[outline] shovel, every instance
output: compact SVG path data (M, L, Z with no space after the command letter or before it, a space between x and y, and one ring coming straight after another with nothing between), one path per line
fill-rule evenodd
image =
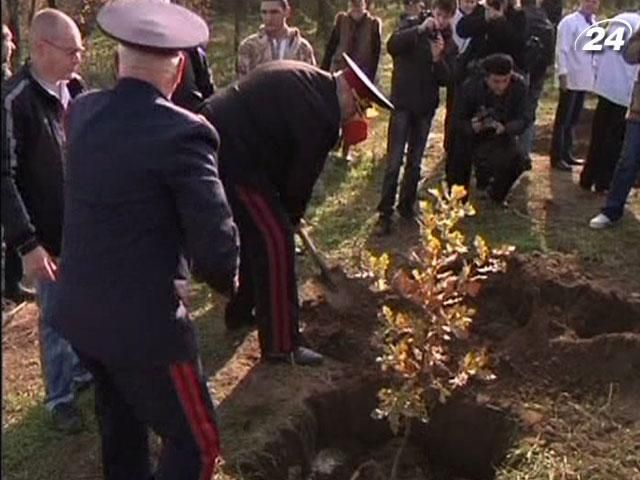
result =
M306 249L320 270L320 279L324 288L325 297L328 303L334 308L339 311L343 311L347 310L351 307L352 303L346 284L348 280L345 274L338 268L332 269L328 266L323 256L317 249L306 229L303 223L297 231L298 236L302 241Z

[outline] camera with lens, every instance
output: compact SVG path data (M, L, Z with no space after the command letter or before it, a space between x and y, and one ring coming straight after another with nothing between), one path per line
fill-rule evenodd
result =
M495 113L494 109L481 106L474 117L475 121L481 124L482 130L486 131L487 130L496 129L497 120L496 120L494 115Z

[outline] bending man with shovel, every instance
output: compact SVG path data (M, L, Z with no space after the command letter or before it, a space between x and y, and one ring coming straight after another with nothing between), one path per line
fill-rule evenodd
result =
M391 110L392 105L346 54L348 68L334 75L300 62L290 61L272 62L259 67L233 87L211 98L203 105L201 112L217 129L221 137L220 172L241 236L240 287L227 306L224 319L228 328L237 328L257 321L263 360L288 361L301 365L319 365L323 359L322 355L300 345L298 320L299 310L295 268L294 233L303 215L328 154L337 141L341 127L345 141L352 145L363 141L367 135L365 112L374 103Z

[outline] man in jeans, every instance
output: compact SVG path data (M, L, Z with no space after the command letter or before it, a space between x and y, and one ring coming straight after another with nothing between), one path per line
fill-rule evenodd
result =
M62 123L64 112L78 86L75 72L79 66L83 49L80 33L77 26L68 16L57 10L46 9L36 13L30 31L30 61L7 82L3 91L2 130L2 218L7 244L15 247L22 258L25 276L36 281L38 299L41 311L40 322L40 345L42 352L42 365L46 394L45 403L58 430L75 433L83 428L83 422L74 400L76 387L86 386L91 378L81 366L70 346L52 326L52 310L57 300L57 261L61 248L63 209L63 157L64 139Z
M617 165L607 198L605 206L599 214L590 221L590 227L594 229L603 229L613 225L622 217L626 201L630 191L637 179L640 169L640 73L634 87L633 95L628 115L624 143L620 160ZM640 63L640 31L636 31L628 43L623 57L628 63L635 64Z
M455 4L449 0L439 0L435 3L434 16L421 15L421 2L405 0L405 14L401 17L399 27L392 35L387 44L387 49L393 58L394 66L392 77L392 100L396 108L391 114L388 131L387 163L378 210L379 214L378 233L385 236L391 233L392 219L398 185L398 180L406 145L407 155L397 208L400 217L411 220L416 214L415 207L422 159L433 117L439 102L439 87L447 83L449 70L444 60L445 40L443 35L455 10ZM453 42L449 32L448 41Z

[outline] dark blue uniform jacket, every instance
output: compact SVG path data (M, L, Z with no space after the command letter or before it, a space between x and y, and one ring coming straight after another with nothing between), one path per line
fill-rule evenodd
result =
M231 290L236 275L239 249L237 231L217 172L216 155L219 139L213 127L203 119L176 106L148 83L129 78L120 80L113 90L89 93L78 98L69 111L67 123L68 152L59 300L54 322L76 349L93 358L115 367L159 365L193 358L196 350L190 321L175 318L178 303L173 284L183 254L192 261L195 272L212 287L223 292Z
M336 92L336 81L333 75L302 62L292 61L274 61L261 65L234 86L208 99L203 105L201 112L218 130L221 138L220 165L223 180L228 190L237 184L260 186L266 183L271 185L279 195L281 203L292 219L301 218L311 197L313 187L323 168L330 149L337 143L340 126L340 108Z

